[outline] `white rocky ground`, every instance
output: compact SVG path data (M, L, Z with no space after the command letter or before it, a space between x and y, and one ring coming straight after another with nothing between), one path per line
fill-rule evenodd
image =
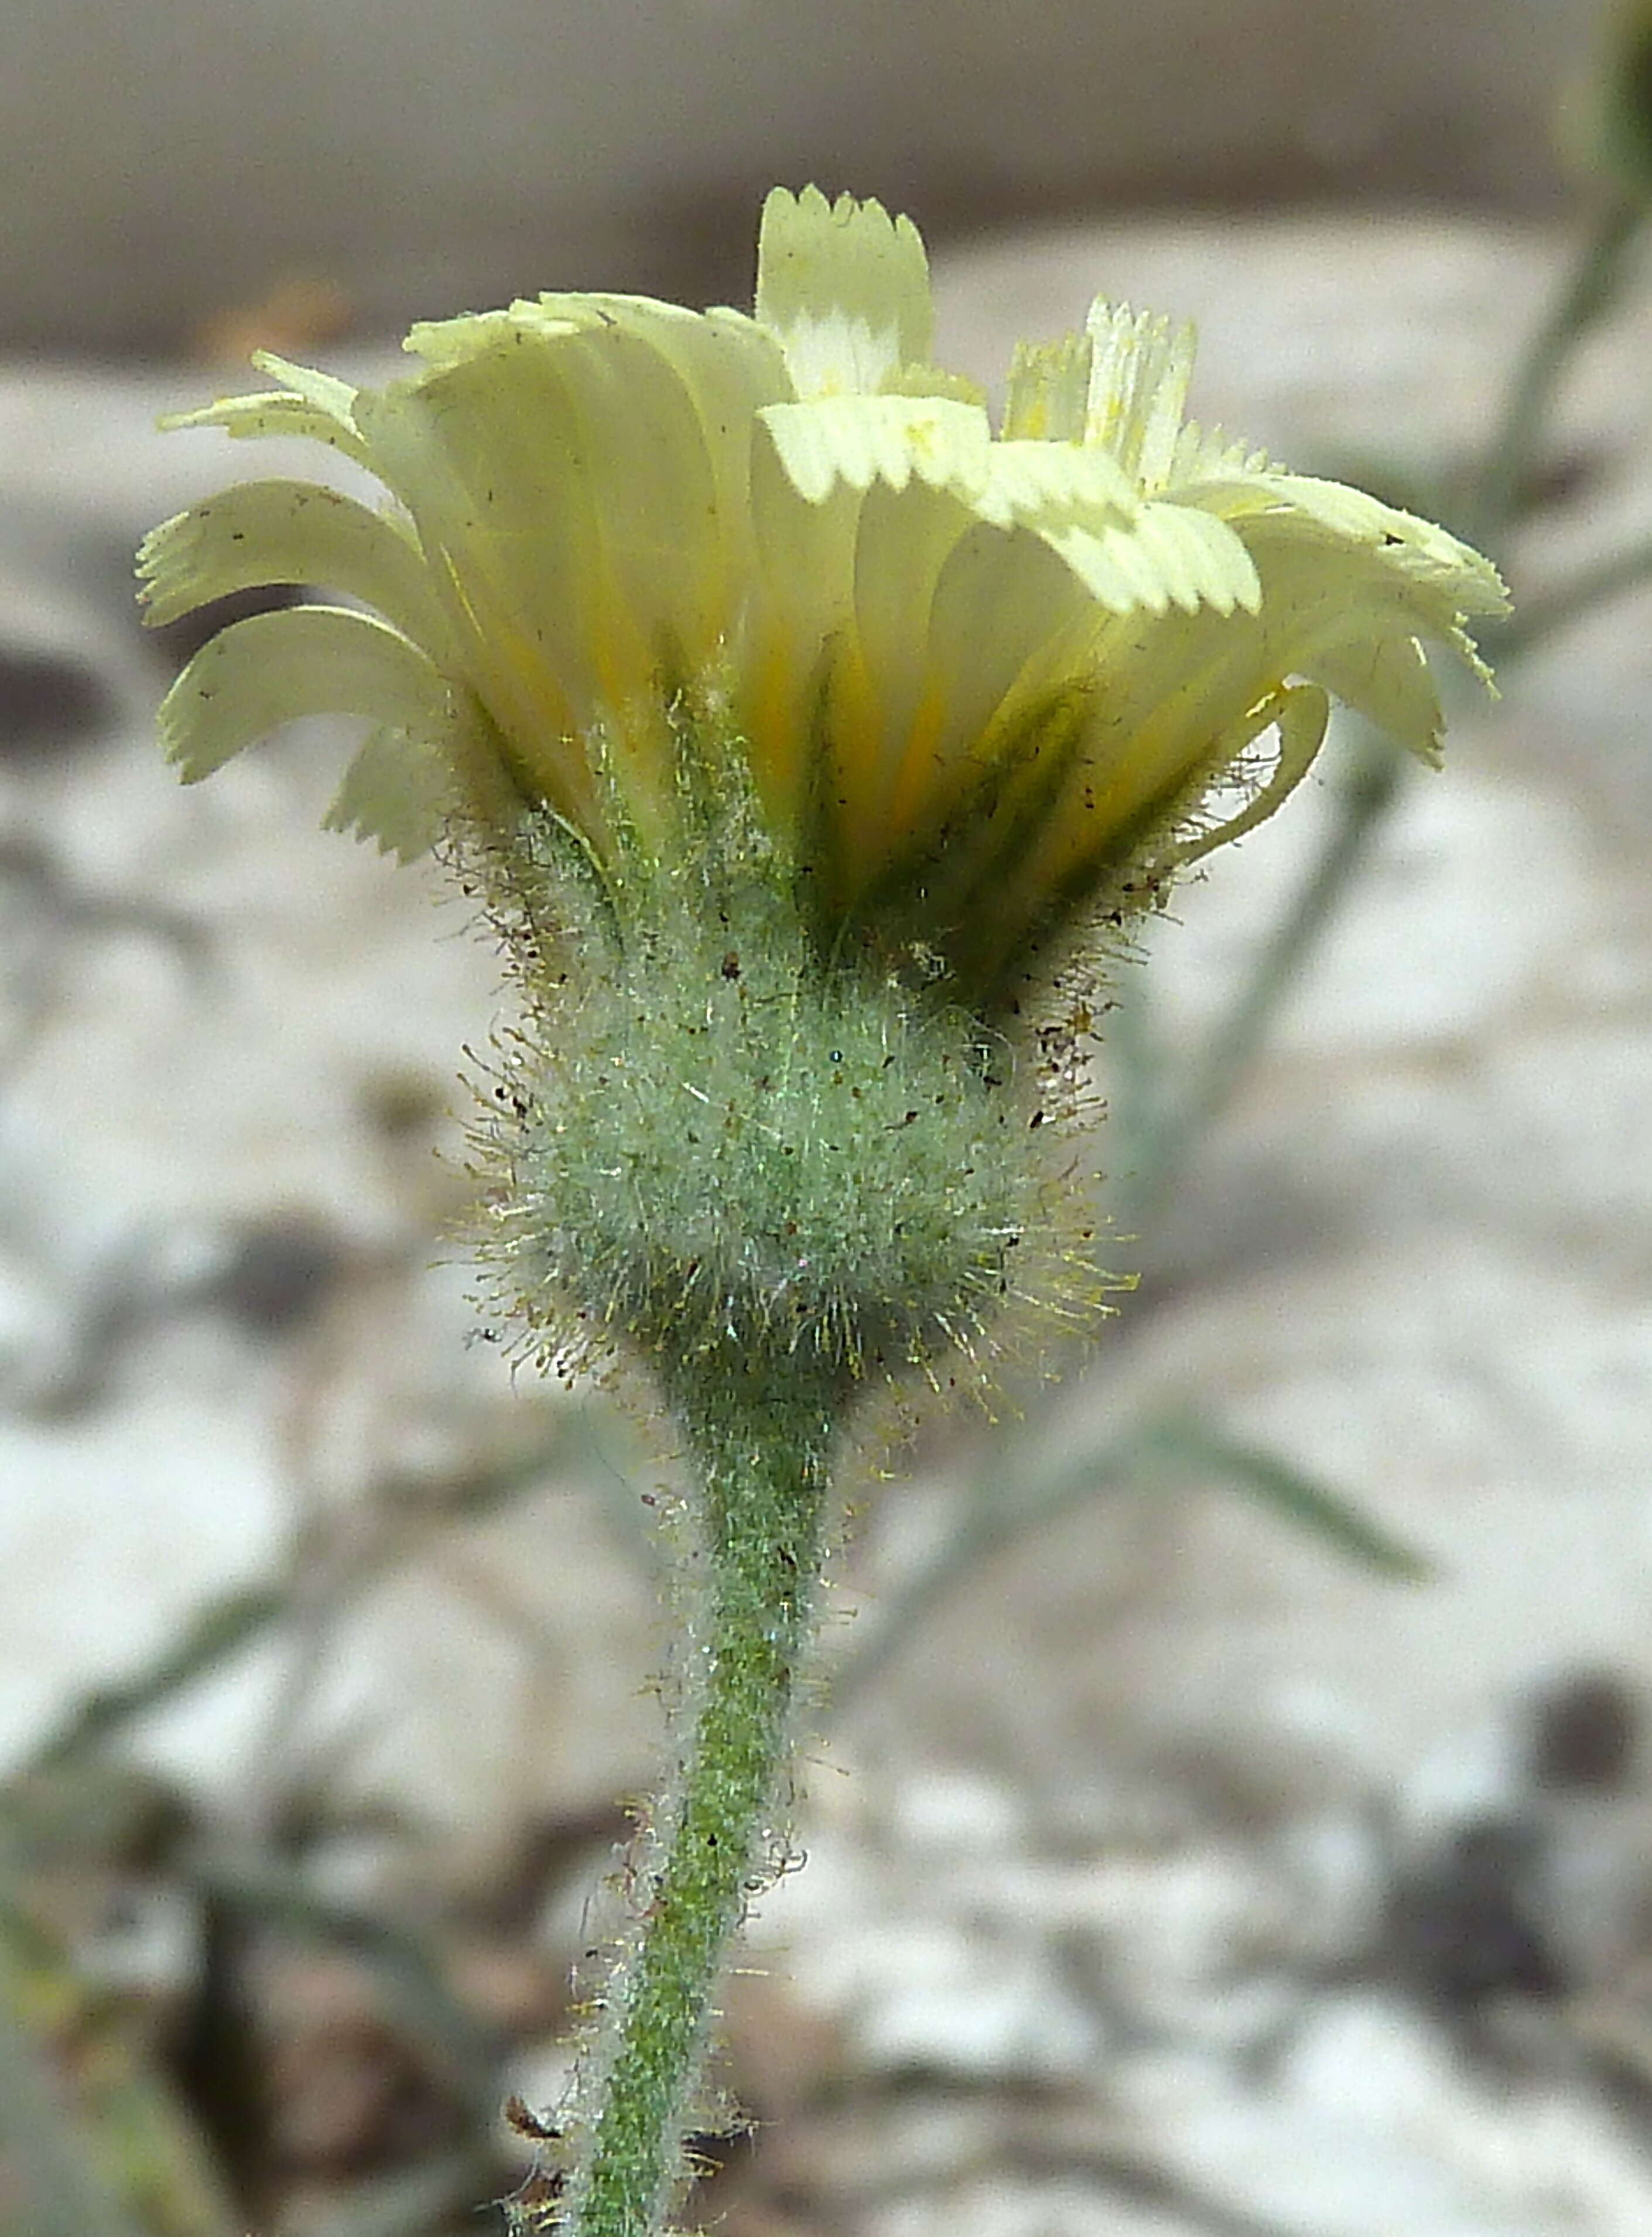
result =
M864 1611L830 1635L845 1660L961 1514L973 1470L1021 1481L1137 1409L1188 1398L1345 1490L1436 1564L1426 1585L1381 1582L1238 1496L1191 1482L1087 1503L971 1575L825 1732L804 1834L811 1859L765 1903L757 1941L774 1982L735 1987L735 2039L775 1993L787 2039L826 2028L848 2078L841 2100L764 2140L799 2195L877 2237L1180 2237L1192 2230L1358 2237L1629 2237L1652 2227L1652 1755L1634 1725L1652 1694L1652 909L1645 598L1605 613L1510 677L1500 708L1464 711L1446 774L1417 780L1248 1089L1142 1257L1148 1278L1100 1357L1001 1434L935 1432L914 1485L870 1500L841 1587ZM0 1191L0 1759L17 1762L83 1688L132 1670L211 1594L307 1555L282 1635L149 1729L143 1745L247 1824L306 1762L479 1849L538 1812L576 1817L647 1778L657 1624L627 1504L568 1403L518 1387L472 1327L462 1269L428 1264L458 1185L429 1153L453 1138L461 1048L486 1046L498 974L437 888L314 829L337 756L325 734L297 734L188 794L159 769L146 729L160 673L125 604L131 542L188 494L275 459L149 429L203 379L18 368L0 375L0 904L6 918ZM1096 287L1201 318L1199 407L1305 464L1427 473L1473 440L1556 268L1554 240L1468 225L1338 219L1021 236L951 262L939 275L952 356L993 372L1015 334L1067 324ZM1330 813L1325 782L1215 868L1153 939L1157 1014L1181 1045L1210 1020ZM1576 494L1529 553L1530 582L1652 521L1646 320L1593 353L1567 420ZM441 1501L468 1468L544 1435L545 1488L479 1523L444 1520ZM327 1594L352 1559L383 1559L335 1621Z

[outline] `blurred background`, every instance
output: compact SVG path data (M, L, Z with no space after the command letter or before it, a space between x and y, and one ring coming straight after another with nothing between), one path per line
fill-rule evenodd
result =
M226 313L302 275L340 292L340 309L370 332L393 332L437 304L492 301L551 285L638 287L689 299L737 294L746 286L750 211L776 180L876 182L889 205L922 210L928 235L1124 206L1239 205L1339 197L1542 212L1558 198L1546 141L1556 82L1590 26L1591 0L1465 0L1303 7L1289 0L1163 0L1149 12L1101 0L1046 0L1035 9L846 0L828 11L798 0L481 0L462 10L392 0L281 0L254 10L228 0L172 0L149 12L67 0L49 13L14 4L0 23L0 111L10 177L0 272L0 345L170 354Z
M154 432L155 414L242 385L255 346L383 378L405 323L550 287L635 287L694 301L748 298L758 201L775 181L878 195L931 243L945 360L995 381L1014 340L1075 324L1097 291L1199 320L1199 415L1486 538L1517 591L1497 703L1460 695L1445 775L1408 774L1350 735L1277 822L1221 859L1154 931L1107 1024L1105 1125L1080 1146L1136 1289L1094 1353L1007 1386L992 1418L923 1418L865 1460L832 1583L796 1844L727 1993L726 2102L704 2108L705 2218L750 2237L1641 2237L1652 2224L1652 949L1651 314L1636 143L1587 93L1614 50L1631 125L1652 103L1643 15L1576 0L1162 0L1157 8L677 0L542 4L12 3L0 16L0 2237L445 2237L513 2191L547 2211L572 1982L659 1741L651 1675L668 1652L650 1522L671 1480L642 1393L562 1389L513 1372L466 1271L463 1123L502 1001L498 961L435 873L398 870L316 827L340 767L333 728L301 725L190 793L158 763L153 707L201 631L139 632L130 554L146 528L233 476L327 470L301 448Z

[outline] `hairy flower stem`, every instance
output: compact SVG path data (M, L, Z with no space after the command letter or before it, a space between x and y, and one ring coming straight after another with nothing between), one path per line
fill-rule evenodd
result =
M800 1665L809 1644L811 1605L818 1574L836 1379L797 1357L729 1349L690 1361L668 1380L698 1482L707 1571L705 1602L685 1712L692 1733L679 1787L661 1831L662 1852L643 1883L644 1911L634 1947L622 1953L609 1996L611 2034L597 2069L587 2163L570 2186L568 2226L581 2237L651 2237L684 2177L681 2135L701 2075L710 2008L726 1950L753 1888L770 1875L771 1850L783 1840L785 1770Z

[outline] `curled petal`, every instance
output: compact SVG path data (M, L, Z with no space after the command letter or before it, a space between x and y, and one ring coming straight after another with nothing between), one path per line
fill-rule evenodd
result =
M1431 668L1419 639L1392 632L1380 638L1356 635L1318 647L1312 656L1312 671L1335 696L1423 761L1437 765L1440 757L1444 722Z
M1225 614L1239 606L1254 611L1261 597L1260 584L1240 538L1218 518L1170 503L1146 500L1110 452L1099 446L1009 439L992 445L987 481L972 500L978 516L1000 525L1028 526L1065 560L1100 604L1118 613L1140 607L1158 613L1173 604L1189 611L1206 604Z
M436 374L472 363L501 346L510 347L523 333L532 333L543 343L572 335L600 322L593 308L578 299L560 300L543 296L536 302L518 300L507 309L462 315L447 320L415 321L402 343L404 351L420 359L428 373Z
M1117 614L1140 609L1160 615L1173 605L1190 612L1206 605L1226 616L1239 607L1254 613L1262 603L1262 587L1254 565L1240 538L1219 521L1167 503L1145 506L1137 519L1127 525L1073 526L1038 532L1075 572L1100 605Z
M1374 555L1386 571L1439 592L1462 615L1495 615L1508 610L1507 591L1492 564L1446 531L1345 485L1272 470L1192 481L1176 487L1177 501L1210 511L1232 524L1269 516L1290 516L1303 527L1322 531L1324 541Z
M796 493L810 503L820 503L840 480L862 491L879 479L898 492L915 477L929 485L972 492L988 483L991 433L984 409L942 397L847 396L768 406L759 413Z
M671 790L663 703L674 681L715 666L739 619L740 603L754 568L748 485L755 411L786 387L777 346L747 320L704 318L631 298L596 297L520 303L488 319L416 331L415 342L436 369L362 401L360 411L379 471L408 510L434 573L468 678L506 739L526 779L585 829L602 822L584 740L605 727L634 776L638 813L656 822Z
M1280 743L1273 771L1239 812L1191 841L1174 845L1166 858L1181 868L1196 862L1221 845L1243 836L1272 815L1305 775L1324 740L1331 710L1327 693L1317 684L1301 684L1276 690L1237 727L1219 738L1213 757L1214 774L1237 762L1247 747L1269 729L1276 729Z
M140 600L150 625L164 624L202 604L241 590L268 584L302 584L339 591L368 604L438 657L447 633L418 542L399 524L323 485L294 479L239 484L172 518L147 536L139 551Z
M400 634L378 620L342 609L310 606L256 615L233 624L208 641L182 670L162 701L158 718L164 750L187 783L208 776L239 752L287 723L319 715L349 714L371 716L389 727L429 736L446 736L453 730L457 713L450 689L428 657Z
M258 352L252 360L258 369L274 374L283 385L277 390L219 400L195 411L163 416L160 424L165 431L217 426L235 439L270 435L307 438L327 443L358 465L371 469L372 462L354 419L354 408L358 391L337 378L288 363L268 352Z
M1094 637L1094 607L1089 595L1074 572L1041 542L978 524L954 546L937 583L930 610L927 651L928 670L945 690L954 760L982 746L1027 701L1046 694L1063 673L1083 672L1088 640ZM928 771L931 785L942 772Z
M1067 442L1012 439L994 442L988 459L986 478L972 499L979 517L1002 527L1022 523L1043 531L1070 525L1100 525L1108 521L1133 521L1142 510L1140 496L1131 480L1108 452Z

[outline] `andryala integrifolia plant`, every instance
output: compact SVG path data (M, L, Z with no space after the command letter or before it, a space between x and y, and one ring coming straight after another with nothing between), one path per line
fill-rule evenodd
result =
M1423 639L1475 658L1464 623L1503 606L1492 567L1437 527L1185 422L1190 331L1098 301L1081 332L1017 350L997 426L972 384L933 365L928 267L910 222L814 191L772 193L762 215L755 316L604 294L552 295L413 329L412 377L373 391L263 357L274 390L215 404L175 424L318 438L380 481L382 508L297 480L241 485L164 524L140 555L151 621L259 584L320 585L352 598L241 619L196 653L162 707L165 748L189 782L289 719L337 711L370 722L328 816L407 859L439 844L488 901L520 992L486 1132L483 1248L499 1293L547 1363L615 1353L645 1369L681 1441L691 1485L677 1763L634 1859L635 1915L617 1941L569 2102L552 2117L565 2161L556 2204L516 2208L518 2227L646 2237L680 2201L717 1980L750 1892L785 1836L788 1752L824 1541L832 1456L858 1389L916 1371L939 1383L1041 1316L1082 1319L1106 1284L1074 1173L1084 1032L1129 930L1187 866L1272 814L1311 765L1334 696L1432 759L1442 726Z

